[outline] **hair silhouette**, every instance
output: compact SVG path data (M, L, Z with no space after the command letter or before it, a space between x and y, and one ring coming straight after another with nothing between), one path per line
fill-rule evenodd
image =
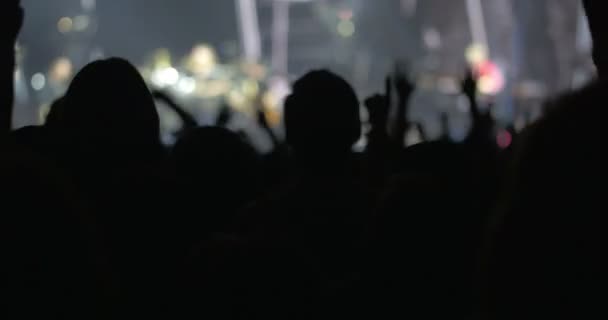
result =
M87 152L100 153L100 152L117 153L123 157L144 157L157 156L161 148L159 119L153 99L143 79L135 67L125 60L116 58L92 62L80 71L73 80L63 100L60 119L62 135L69 143Z

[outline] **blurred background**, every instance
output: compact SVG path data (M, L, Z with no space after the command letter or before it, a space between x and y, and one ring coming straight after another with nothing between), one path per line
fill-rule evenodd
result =
M590 59L591 42L582 8L576 0L284 0L132 0L110 1L88 0L22 0L28 17L18 45L16 126L41 123L52 101L64 93L74 74L87 63L96 59L114 56L126 57L139 68L151 88L166 91L203 125L215 123L219 115L228 111L231 115L228 126L249 134L261 150L269 145L255 125L257 110L264 110L271 125L280 129L282 99L289 93L289 83L310 69L329 68L347 78L355 87L361 98L382 90L385 77L398 67L418 84L411 111L413 119L423 124L430 139L442 133L439 114L449 114L452 139L463 139L469 127L466 99L453 99L459 92L460 81L469 65L479 75L479 90L501 124L522 127L538 116L544 98L559 91L579 86L595 74ZM165 141L171 144L172 134L181 126L179 116L159 102Z

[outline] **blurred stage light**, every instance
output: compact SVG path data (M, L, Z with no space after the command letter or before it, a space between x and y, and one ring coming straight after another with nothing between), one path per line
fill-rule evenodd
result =
M508 131L503 129L498 133L496 141L498 146L503 149L506 149L510 147L513 141L513 137L511 133Z
M262 105L264 113L266 117L267 122L272 126L278 126L282 120L281 113L279 108L280 104L279 100L271 91L267 91L262 95L261 100Z
M249 98L254 98L258 96L259 92L259 86L257 82L252 80L245 80L241 85L241 89L244 94Z
M488 50L486 46L478 43L473 43L475 44L470 45L466 50L465 56L467 60L467 62L471 65L477 65L487 60L488 58Z
M214 49L207 45L198 45L193 48L189 58L188 65L189 69L193 72L199 75L207 75L213 71L217 64L217 55Z
M46 85L46 77L41 73L37 73L33 75L31 81L31 85L34 90L38 91L43 90Z
M276 110L278 107L279 103L278 99L271 91L267 91L262 95L261 102L265 110Z
M490 61L487 61L476 66L476 71L479 76L478 81L478 89L482 94L489 95L493 95L497 94L504 89L505 83L504 75L498 66L494 63Z
M72 19L68 17L63 17L58 21L57 26L59 32L65 34L71 32L73 29L74 24Z
M190 77L182 77L178 82L177 86L177 90L183 94L188 95L193 93L196 89L196 80Z
M170 51L168 49L164 48L159 48L154 51L153 56L153 68L156 69L161 69L170 68L172 64Z
M65 82L69 81L73 74L73 65L71 61L66 57L61 57L54 61L50 69L50 77L53 81L58 82Z
M337 30L339 35L343 37L348 38L353 36L356 30L355 24L350 20L342 20L338 23Z
M245 110L247 104L247 100L246 98L240 91L236 90L231 90L227 97L227 100L230 106L238 110Z
M152 73L151 80L156 86L163 88L165 87L177 85L180 79L179 72L174 68L170 67L156 70Z
M88 28L90 24L90 20L89 16L85 15L79 15L74 18L73 23L74 30L80 32L84 31Z

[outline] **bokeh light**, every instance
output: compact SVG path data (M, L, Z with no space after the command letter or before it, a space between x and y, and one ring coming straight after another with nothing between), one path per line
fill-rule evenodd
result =
M33 75L31 81L31 85L34 90L38 91L43 90L46 85L46 77L41 73L37 73Z

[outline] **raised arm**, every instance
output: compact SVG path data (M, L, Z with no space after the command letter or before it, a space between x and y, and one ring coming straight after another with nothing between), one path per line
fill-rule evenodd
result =
M197 127L198 123L196 119L188 112L177 103L176 103L174 99L170 97L167 93L160 91L153 91L152 94L154 98L158 100L163 102L177 114L183 122L183 126L182 130L189 130Z
M18 34L22 26L24 17L23 9L20 6L20 0L3 0L0 5L0 18L4 29L0 34L0 135L5 135L9 133L11 129L13 104L14 98L14 79L15 57L15 45Z
M408 77L407 73L401 70L397 70L395 73L395 86L397 90L397 94L398 100L394 126L392 137L394 141L398 141L402 145L405 135L409 129L411 124L408 118L408 115L410 100L415 90L415 85Z

